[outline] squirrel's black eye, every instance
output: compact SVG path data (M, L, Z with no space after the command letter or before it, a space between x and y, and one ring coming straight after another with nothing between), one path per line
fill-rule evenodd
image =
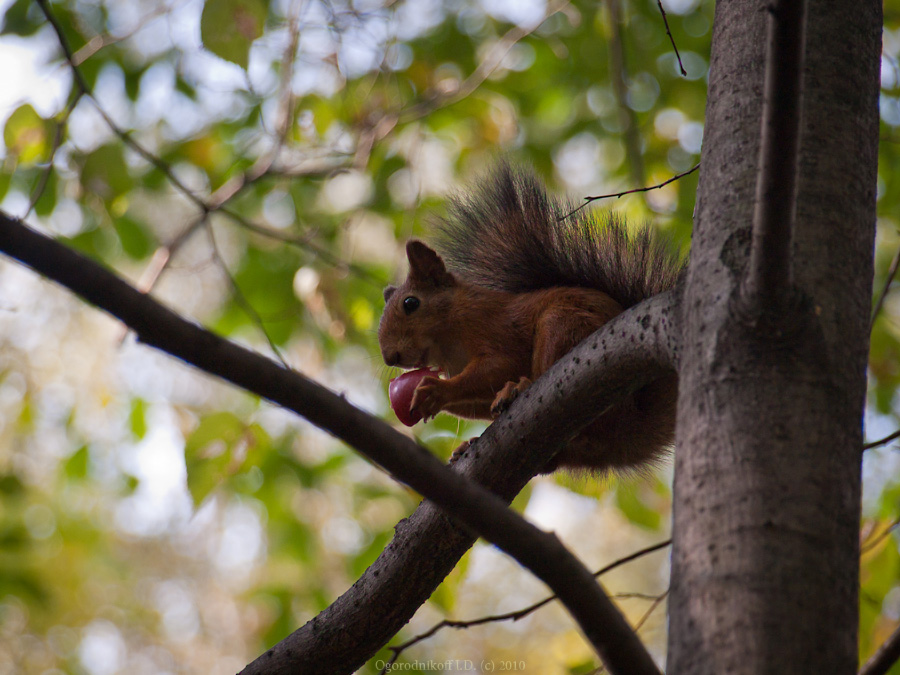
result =
M420 300L413 296L409 296L404 299L402 304L404 310L406 314L410 314L418 309L420 305Z

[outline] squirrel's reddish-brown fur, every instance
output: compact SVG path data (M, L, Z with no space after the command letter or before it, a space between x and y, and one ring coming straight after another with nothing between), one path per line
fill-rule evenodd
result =
M447 378L425 377L417 388L411 406L427 418L443 411L464 417L491 419L571 348L627 308L674 285L684 263L646 228L632 235L614 215L601 220L582 212L569 216L571 205L552 199L534 175L502 164L472 195L451 200L447 216L439 226L438 253L423 243L412 239L407 245L410 273L402 285L385 289L386 306L378 330L383 359L390 366L406 367L440 366ZM637 468L659 457L673 441L678 380L674 374L650 383L603 414L567 445L547 467L547 472L559 467L602 469Z

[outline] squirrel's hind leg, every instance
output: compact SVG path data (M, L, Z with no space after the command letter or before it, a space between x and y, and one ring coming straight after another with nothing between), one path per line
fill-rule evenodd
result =
M576 468L605 471L612 470L640 470L661 459L674 440L675 414L678 386L677 376L673 373L648 384L608 410L576 436L547 466L548 473L558 468ZM559 304L544 314L538 322L533 355L532 375L535 379L575 346L619 313L615 303L601 299L590 307L577 303L567 306Z
M558 468L583 469L598 471L640 471L652 466L663 459L674 442L678 379L673 373L650 383L604 413L577 436L558 454L546 469L548 473Z

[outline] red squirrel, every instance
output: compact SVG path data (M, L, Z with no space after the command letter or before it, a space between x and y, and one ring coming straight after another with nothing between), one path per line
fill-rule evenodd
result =
M684 265L679 256L645 227L632 235L613 214L602 219L580 212L572 214L570 204L550 197L541 183L529 172L502 164L468 196L450 200L447 216L438 224L437 252L421 241L411 239L406 246L410 274L402 284L384 289L386 304L377 333L385 364L405 368L438 366L447 378L425 377L414 391L411 407L427 419L442 411L466 418L492 419L564 354L623 310L673 286ZM579 434L546 467L547 473L560 467L602 470L640 468L661 457L674 438L677 379L674 374L654 381L605 412Z

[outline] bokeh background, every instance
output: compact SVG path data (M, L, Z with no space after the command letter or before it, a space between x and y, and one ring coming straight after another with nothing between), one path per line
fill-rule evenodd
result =
M64 0L1 0L0 5L0 207L109 266L183 315L284 362L393 424L376 337L382 286L404 275L403 244L410 236L426 237L447 196L459 192L502 157L533 166L554 191L574 199L658 185L699 163L714 5L708 0L663 1L676 54L656 0L560 1L548 0ZM15 263L0 262L0 673L115 675L233 673L323 609L360 575L420 499L341 444L297 418L139 344L116 322ZM593 569L668 538L671 466L650 475L629 479L563 475L537 478L514 503L531 520L556 532ZM588 673L598 665L563 611L552 605L520 621L444 630L404 652L399 661L510 659L534 673ZM894 530L900 520L900 457L889 442L865 452L860 654L864 659L900 622L900 556ZM491 547L478 543L396 640L410 639L444 618L470 619L518 609L546 596L544 587ZM900 248L900 0L887 0L882 77L877 266L873 306ZM603 580L662 664L664 657L668 551L662 550L616 570ZM876 441L898 429L900 295L888 291L873 327L867 436ZM637 222L650 221L687 253L697 171L654 190L596 202ZM408 431L441 456L485 427L444 416ZM386 649L361 672L378 673Z

